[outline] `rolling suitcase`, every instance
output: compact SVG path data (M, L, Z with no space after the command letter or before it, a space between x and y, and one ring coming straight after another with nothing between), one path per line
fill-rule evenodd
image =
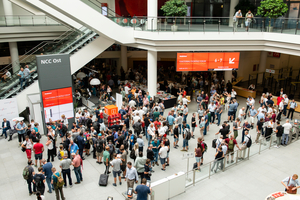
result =
M108 180L109 174L108 176L105 172L104 174L101 174L100 177L99 182L99 186L107 186L108 182Z
M216 148L216 143L217 139L213 139L215 140L212 140L212 148Z

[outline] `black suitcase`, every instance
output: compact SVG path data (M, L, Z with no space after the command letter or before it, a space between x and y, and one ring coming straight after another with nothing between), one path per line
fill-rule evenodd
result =
M107 186L108 182L108 179L109 175L108 175L104 173L105 174L101 174L100 177L99 182L99 186Z
M215 140L212 140L212 148L216 148L216 143L217 139L213 139Z
M198 168L197 162L193 164L193 170Z

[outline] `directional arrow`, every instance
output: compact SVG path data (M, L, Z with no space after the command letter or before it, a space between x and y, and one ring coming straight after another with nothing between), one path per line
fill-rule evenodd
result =
M235 58L231 58L233 59L229 58L229 64L234 64L234 62L232 62L236 59Z

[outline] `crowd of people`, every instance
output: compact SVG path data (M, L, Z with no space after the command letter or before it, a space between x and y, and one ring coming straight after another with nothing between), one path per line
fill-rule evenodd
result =
M92 156L96 163L104 165L106 175L112 172L114 179L113 186L122 185L122 179L127 182L127 188L134 188L134 184L141 180L141 184L145 186L157 166L161 165L161 170L165 171L170 164L170 154L172 148L177 149L182 145L181 151L195 151L195 157L196 163L195 170L201 171L201 165L203 165L204 155L208 148L204 140L205 136L210 133L210 126L216 126L221 128L215 135L219 138L214 141L213 147L216 149L215 160L211 170L215 172L223 167L223 159L227 157L227 163L234 162L233 158L236 146L239 151L238 158L242 160L245 156L245 150L251 146L252 139L249 133L253 128L257 133L254 142L258 143L260 137L262 136L269 141L271 133L276 133L277 141L276 148L288 144L290 131L292 126L287 118L285 124L279 125L282 115L292 119L294 111L298 106L292 98L291 102L282 90L277 100L277 105L274 105L272 94L262 94L259 103L260 107L256 108L255 99L251 97L247 98L246 105L240 105L236 98L237 94L231 87L230 83L225 85L224 79L220 82L214 74L210 90L202 79L192 78L190 83L198 87L201 91L196 98L197 112L189 112L189 102L186 97L187 93L185 88L177 88L178 103L165 114L164 101L156 102L147 92L142 90L134 81L126 81L122 83L108 85L103 84L99 87L100 91L100 101L107 99L114 99L112 95L112 89L117 88L123 97L123 107L118 111L121 117L121 124L110 126L104 119L104 108L99 105L95 110L79 109L75 116L75 122L70 125L68 120L63 114L60 120L54 121L50 120L46 125L48 129L42 134L39 128L40 124L33 121L27 125L22 121L17 122L12 128L9 121L4 119L2 125L4 137L8 137L6 132L17 132L19 144L27 156L28 164L23 171L23 175L27 182L30 196L33 192L43 197L45 190L45 183L47 183L49 193L56 192L56 199L65 199L62 187L73 186L71 171L72 165L76 179L75 184L79 184L84 180L81 168L83 161L92 154ZM189 141L195 139L195 135L199 136L195 148L190 147ZM60 172L52 164L56 156L60 163ZM152 190L138 189L139 185L134 191L141 195L142 191L148 193ZM43 135L48 138L44 144L40 142ZM226 121L221 122L221 116L227 114ZM47 159L43 158L44 150L47 150ZM200 134L195 132L199 125ZM241 133L241 143L237 139ZM290 109L287 114L288 104ZM35 172L33 165L38 170Z

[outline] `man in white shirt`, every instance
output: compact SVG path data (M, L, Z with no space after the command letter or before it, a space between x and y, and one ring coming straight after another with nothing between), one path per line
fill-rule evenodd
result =
M186 96L182 98L183 105L187 105L189 100L186 98Z
M151 123L147 129L148 133L148 146L149 146L151 141L154 140L155 134L155 127L153 123Z
M238 23L240 18L242 18L242 15L241 10L238 10L235 14L233 18L234 26L234 31L238 30L237 29Z
M286 146L289 140L289 134L292 127L292 125L290 124L288 119L287 119L285 124L284 124L281 126L285 129L284 130L282 137L282 141L281 143L285 146Z
M130 89L126 84L125 88L124 86L125 94L128 95L130 90Z
M137 114L133 117L133 125L135 123L140 119L141 119L139 115L139 113L135 113Z
M294 99L290 102L289 114L288 112L287 120L289 117L291 113L291 121L293 118L293 114L295 110L298 106Z
M136 102L133 100L131 100L128 104L131 108L136 106Z
M215 118L215 114L216 106L212 100L211 104L209 104L208 108L211 114L211 117L214 119L210 122L213 123L214 123Z
M161 143L161 147L159 151L159 154L162 167L162 170L165 171L165 165L167 156L168 148L168 147L163 144L165 143Z
M231 94L231 99L235 99L237 94L236 91L235 92L233 88Z
M137 112L139 112L139 116L142 117L143 117L143 116L145 113L142 108Z
M246 132L245 130L245 134L244 132L245 136L244 141L241 146L240 151L238 153L238 159L244 159L246 152L247 144L249 141L251 137L250 133L249 135L247 130Z
M267 113L267 111L264 105L262 107L258 108L257 112L258 111L259 113L263 113L261 112Z
M87 109L84 109L84 115L87 119L90 115L90 114Z
M242 122L246 114L245 113L245 107L242 107L239 111L239 115L238 116L241 122Z
M279 104L278 110L279 112L277 116L277 120L281 121L279 120L281 120L281 115L283 111L284 107L284 104L282 100Z

